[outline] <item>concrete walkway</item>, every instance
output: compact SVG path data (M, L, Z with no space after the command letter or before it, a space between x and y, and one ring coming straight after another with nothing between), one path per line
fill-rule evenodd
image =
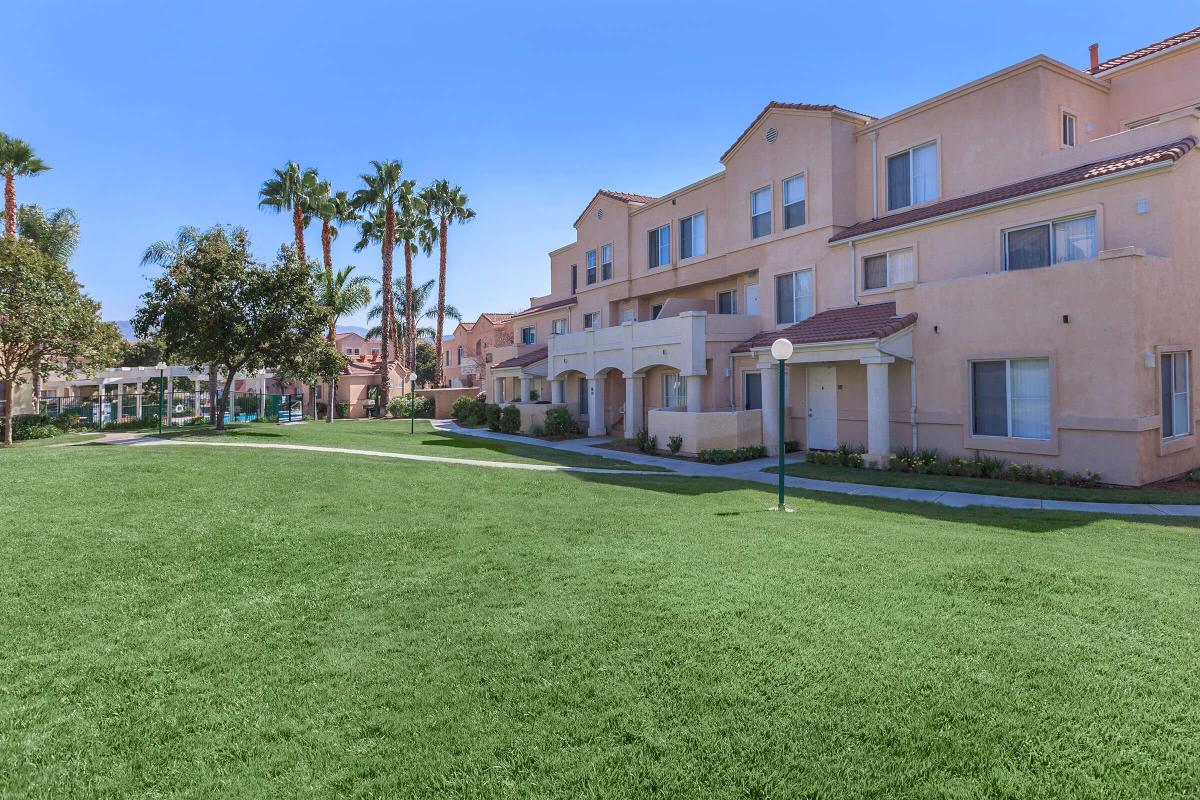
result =
M1035 499L924 489L859 484L785 476L785 486L791 488L848 495L930 503L957 508L972 506L1033 510L1064 511L1113 515L1200 516L1200 505L1079 502ZM777 486L777 475L761 471L777 465L777 459L767 458L719 466L643 454L617 451L597 446L614 441L609 437L573 439L560 442L535 441L529 437L502 434L483 429L464 428L451 421L433 421L433 428L463 435L529 444L589 455L600 455L646 466L658 466L684 476L735 479ZM788 463L803 462L803 454L791 454L785 458Z

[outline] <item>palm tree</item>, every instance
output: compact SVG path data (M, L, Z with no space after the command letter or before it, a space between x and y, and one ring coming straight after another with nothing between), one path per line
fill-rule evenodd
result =
M6 134L0 132L0 173L4 174L5 184L4 206L5 214L4 230L6 236L15 237L17 233L17 210L15 190L15 178L35 175L50 169L35 153L32 147L23 140L10 137Z
M80 236L80 226L75 210L68 208L56 209L47 214L38 204L20 205L17 210L17 232L20 237L31 241L39 251L65 265L78 247ZM35 406L39 402L42 385L40 358L32 376L32 389Z
M408 313L405 317L405 331L413 331L416 325L413 313L416 307L413 298L413 283L412 258L419 250L429 256L437 236L437 231L429 217L427 208L423 200L416 193L409 192L401 197L397 219L397 239L404 244L405 266L405 302L404 307ZM405 340L405 362L410 370L415 366L415 339L409 335Z
M369 285L371 279L366 276L350 277L355 267L347 266L333 274L323 274L320 283L320 304L328 310L330 318L330 330L335 332L337 323L340 317L354 313L369 304L371 297ZM334 416L336 381L329 385L329 394L327 406L327 422L332 423ZM332 334L331 341L335 340L336 334Z
M371 242L376 241L381 243L382 276L385 309L392 307L392 261L395 244L396 207L405 186L410 194L413 182L402 180L403 166L397 159L383 162L371 161L372 172L360 175L365 186L354 193L351 203L354 212L367 217L360 222L362 237L354 249L359 252ZM390 393L389 340L392 335L390 316L384 315L382 322L380 407L386 409Z
M448 228L450 223L466 223L475 217L475 212L467 206L468 198L459 186L451 187L448 180L437 180L422 192L422 196L431 214L439 218L439 231L438 235L439 251L438 306L436 335L435 339L436 359L436 373L435 384L439 386L443 384L443 359L442 354L445 311L445 295L447 264Z
M311 199L318 191L318 178L316 169L302 170L296 162L290 160L283 170L274 169L274 176L261 184L259 206L275 213L291 211L296 251L301 263L307 263L303 232L311 220Z
M326 279L332 279L334 275L332 255L332 243L339 233L339 226L351 223L357 220L357 215L354 211L348 193L344 191L333 192L330 182L323 181L318 184L317 191L310 199L311 212L322 221L321 235L322 255ZM331 324L328 335L329 341L334 343L336 336L336 326Z
M431 305L430 300L434 291L435 279L413 287L413 318L418 322L436 319L438 311L436 305ZM405 304L405 292L402 280L396 279L393 295L395 304L394 316L407 320L408 316ZM436 336L435 327L417 324L412 337L408 337L408 331L405 327L400 330L399 338L407 341ZM463 314L453 305L445 305L443 310L446 317L457 322L461 321ZM383 305L380 301L368 311L368 320L377 320L381 317ZM376 324L367 331L367 339L373 339L381 335L381 326ZM382 290L377 288L374 293L376 300L380 299ZM368 283L378 286L378 280L368 278Z

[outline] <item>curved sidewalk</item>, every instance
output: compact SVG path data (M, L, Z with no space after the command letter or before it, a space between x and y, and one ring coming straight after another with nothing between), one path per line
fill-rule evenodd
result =
M1046 500L969 493L848 483L786 476L785 487L838 494L930 503L955 508L974 506L1027 510L1062 511L1114 515L1200 517L1200 505L1174 504L1107 503ZM535 441L529 437L508 435L480 429L464 428L450 421L432 421L435 428L463 435L525 443L589 455L601 455L642 465L664 467L677 475L734 479L772 485L777 485L777 475L761 472L765 468L777 466L776 459L758 459L730 465L719 466L643 454L608 450L596 446L613 440L609 437L576 439L559 442ZM802 456L793 456L790 461L802 461ZM647 473L661 476L665 473Z

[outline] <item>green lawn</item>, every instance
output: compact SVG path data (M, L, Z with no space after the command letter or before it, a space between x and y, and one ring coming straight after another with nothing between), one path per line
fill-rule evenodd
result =
M1200 530L1186 522L939 507L793 492L794 514L771 513L772 490L734 482L673 477L532 473L296 451L86 445L0 452L0 797L788 798L1136 798L1194 797L1200 781Z
M100 438L102 434L98 433L93 433L89 434L62 434L51 438L39 439L32 439L15 442L10 447L19 448L33 448L44 447L54 445L61 445L76 444Z
M1071 501L1122 503L1200 504L1200 491L1174 491L1156 488L1079 487L1048 485L1026 482L920 474L802 463L786 465L785 472L789 476L831 481L1016 497ZM773 474L779 472L776 467L763 470Z
M454 434L435 430L428 420L414 420L415 433L411 433L409 420L345 420L330 424L321 422L287 425L256 423L232 425L224 434L211 428L181 429L165 432L164 437L190 439L225 437L238 441L314 445L479 460L617 469L660 471L657 467L647 467L613 459L552 449L535 444L517 443Z

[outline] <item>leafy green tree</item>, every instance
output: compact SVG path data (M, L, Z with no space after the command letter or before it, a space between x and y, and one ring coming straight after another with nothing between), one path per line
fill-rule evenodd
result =
M424 387L434 386L438 373L438 358L435 348L426 341L418 341L415 350L415 366L414 370L417 375L417 383Z
M237 373L270 367L285 375L300 371L300 364L324 348L331 349L326 339L327 310L319 304L312 267L300 261L292 248L284 246L271 267L253 261L248 234L244 229L216 227L199 235L194 251L166 267L143 298L132 322L138 337L158 340L169 358L178 358L191 365L213 364L225 378L224 391L215 405L216 427L223 430L228 396Z
M354 266L347 266L331 276L327 274L321 275L319 303L326 311L329 317L330 330L335 332L339 318L354 313L369 304L371 295L369 284L371 280L366 276L352 276ZM327 405L327 421L333 423L337 375L342 371L340 367L327 381L329 388L329 401ZM336 349L336 339L331 337L328 343Z
M372 171L359 176L365 185L352 196L352 208L360 217L361 238L354 248L358 252L374 241L380 243L382 264L383 308L392 309L393 258L396 241L396 220L397 204L402 196L412 194L415 183L402 178L403 166L399 160L371 161ZM386 313L382 318L379 407L385 408L390 398L391 381L389 365L389 348L393 335L394 319Z
M141 261L141 266L165 266L178 262L193 252L202 233L200 229L194 226L181 226L177 231L174 239L157 241L148 246L144 252Z
M5 405L4 445L11 444L15 387L24 383L31 374L48 375L48 365L54 364L57 372L72 376L89 365L108 363L114 356L121 338L116 326L103 322L100 316L100 305L84 294L73 272L62 262L48 256L31 243L13 236L0 237L0 382L4 385Z
M302 170L296 162L290 160L282 170L278 169L274 170L274 176L263 183L259 193L259 207L277 213L290 211L292 215L295 248L301 265L307 263L304 235L305 229L311 220L311 209L313 198L319 194L319 183L317 171L313 169Z
M65 208L53 210L47 214L41 207L35 204L19 206L17 210L17 230L20 237L33 243L41 252L63 264L68 264L80 241L80 227L77 215L73 209ZM36 403L40 397L42 380L41 370L35 368L32 372L33 382L33 395Z
M165 356L161 347L154 340L141 340L134 342L124 341L119 345L116 364L123 367L152 367L164 360Z
M0 171L5 177L5 236L14 238L17 233L17 207L15 189L15 178L33 176L50 169L36 154L33 148L25 141L0 133Z
M468 197L459 186L452 186L445 179L436 181L424 190L421 195L431 215L438 219L439 267L436 333L434 337L436 352L437 376L432 385L439 386L443 384L443 367L444 361L442 357L444 322L447 315L445 303L447 272L448 229L450 223L460 224L468 222L476 216L475 211L467 207Z

